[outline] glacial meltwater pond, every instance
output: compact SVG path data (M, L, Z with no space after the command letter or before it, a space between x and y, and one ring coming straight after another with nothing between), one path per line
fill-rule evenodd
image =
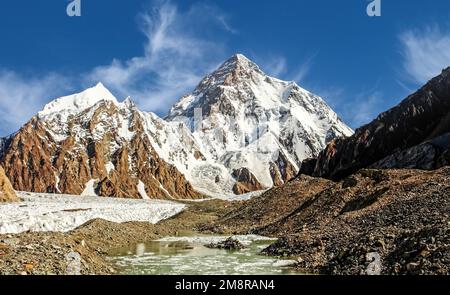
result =
M246 249L234 251L208 248L203 245L226 240L229 237L216 236L170 237L144 244L139 244L133 247L116 250L110 259L118 266L121 274L142 275L261 275L296 274L290 267L296 261L288 260L281 260L276 258L259 255L260 251L271 244L274 240L258 236L249 235L232 237L246 245Z

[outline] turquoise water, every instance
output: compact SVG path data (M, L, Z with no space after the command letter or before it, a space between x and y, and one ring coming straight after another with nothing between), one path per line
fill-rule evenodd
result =
M123 248L115 251L110 259L116 264L122 274L143 275L273 275L296 274L288 264L295 262L291 260L280 260L275 258L259 255L260 251L270 245L274 241L253 236L240 236L239 240L245 244L248 248L238 251L233 251L217 249L210 249L203 245L225 239L224 237L193 237L169 238L144 244L139 244L132 247Z

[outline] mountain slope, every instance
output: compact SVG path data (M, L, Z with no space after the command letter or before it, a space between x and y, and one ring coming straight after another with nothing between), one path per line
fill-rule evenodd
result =
M204 226L217 232L248 233L275 236L281 238L263 252L267 254L277 256L293 256L300 259L297 267L304 273L339 274L373 274L375 269L382 274L449 274L450 240L449 222L450 170L450 159L449 110L450 102L450 68L392 109L382 114L371 123L357 130L353 137L334 139L316 159L310 159L303 162L299 176L287 184L270 190L244 203L241 208L232 211L214 224ZM369 166L384 170L363 169ZM326 177L336 181L302 174ZM417 168L431 171L415 170L402 168ZM378 257L380 262L374 266L374 260Z
M203 196L226 197L236 194L244 194L281 185L295 176L303 159L315 156L335 137L352 135L352 130L346 126L321 98L299 87L293 82L286 82L265 75L257 65L241 55L235 55L214 72L204 78L193 93L182 98L172 109L165 121L153 113L141 112L129 98L120 103L101 83L80 93L58 98L48 104L16 133L0 140L0 161L16 190L139 198L195 198Z
M246 168L253 182L260 182L255 186L268 188L274 185L280 185L294 177L302 160L315 156L323 149L330 140L340 136L348 136L353 133L326 104L321 98L301 88L293 82L286 82L268 76L254 63L239 53L227 61L217 70L203 79L193 93L185 96L174 106L166 119L173 122L183 122L192 129L193 135L203 150L205 157L225 167L231 175L238 175L239 169ZM217 175L217 180L220 185L222 175ZM226 183L223 188L230 190ZM239 190L234 183L234 191Z
M57 99L45 106L44 110L31 119L19 132L5 141L1 161L15 189L25 191L108 196L134 198L193 198L202 197L193 188L176 167L165 162L156 151L152 130L161 130L160 121L151 114L140 112L129 98L121 104L115 98L101 83L78 94Z
M450 204L450 168L446 167L431 171L424 171L404 169L398 170L362 170L339 182L335 182L303 175L281 187L270 190L258 197L244 203L242 207L233 211L214 224L205 225L205 229L210 229L222 234L228 233L239 234L255 234L279 237L278 241L263 252L275 256L292 256L298 259L298 269L304 273L337 274L356 275L369 274L374 255L380 257L379 271L383 274L397 275L402 274L450 274L450 240L449 220ZM283 202L278 202L281 195Z
M334 179L340 179L355 172L360 169L374 164L393 154L410 148L450 132L450 68L446 68L441 74L430 81L418 91L407 98L395 107L381 114L372 122L358 129L354 135L348 138L338 138L332 141L320 154L317 159L308 160L303 163L300 172L309 175ZM406 151L402 158L402 162L408 162L404 155L414 156ZM402 167L391 163L388 168ZM414 166L409 165L410 168L422 168ZM380 162L380 167L384 166Z
M4 171L2 167L0 165L0 203L3 202L14 202L19 200L14 190L13 189L11 184Z

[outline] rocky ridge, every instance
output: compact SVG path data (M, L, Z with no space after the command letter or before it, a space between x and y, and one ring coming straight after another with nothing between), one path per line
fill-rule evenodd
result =
M45 107L43 111L34 117L15 134L6 140L1 158L1 162L15 189L23 191L108 196L128 198L138 198L189 199L202 197L189 183L176 167L163 160L155 148L156 144L152 132L164 128L157 125L161 123L150 114L140 112L129 98L120 104L101 83L77 95L57 99Z
M358 129L352 137L334 139L317 158L303 161L299 176L289 183L271 190L247 202L240 208L229 213L209 228L218 232L251 233L276 236L280 239L263 252L269 255L284 256L296 256L298 260L297 268L305 272L328 274L450 274L450 213L449 200L450 192L449 141L450 68L398 105L381 115L371 123Z
M439 76L434 78L418 91L407 98L395 107L381 114L372 122L358 129L353 136L346 138L337 138L331 141L318 157L304 161L300 170L300 174L304 174L338 180L352 174L362 168L371 166L378 167L400 168L406 166L412 168L441 167L446 163L448 156L448 137L438 138L450 131L450 68L446 68ZM424 149L433 153L433 158L429 158L430 163L425 163L412 158L418 152L425 156ZM425 142L429 142L414 149L410 149ZM398 157L398 163L394 160Z
M189 199L207 196L222 197L235 194L242 194L281 185L294 177L302 160L315 155L334 137L352 134L352 130L345 125L321 98L299 87L293 82L286 82L270 77L263 73L255 63L238 54L227 61L216 71L206 76L193 93L184 97L172 109L165 121L152 113L140 111L129 97L120 103L101 83L80 93L59 98L49 103L16 133L0 140L0 160L15 189L23 191L142 198ZM203 116L195 124L196 109L201 109Z

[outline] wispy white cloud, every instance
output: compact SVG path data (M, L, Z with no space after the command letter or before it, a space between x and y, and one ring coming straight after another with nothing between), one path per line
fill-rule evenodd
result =
M4 70L0 72L0 136L6 135L17 129L40 110L50 97L60 95L69 89L69 84L68 79L58 74L48 74L42 77L24 77L12 71Z
M344 122L355 130L365 124L369 123L377 117L382 112L386 110L386 101L383 93L378 90L378 85L376 85L370 89L366 89L358 92L355 94L341 87L337 87L328 85L324 87L314 87L317 94L320 95L341 118Z
M310 71L311 69L312 63L316 55L314 55L310 57L301 65L300 66L294 74L292 80L300 84L302 83L307 75Z
M383 97L382 93L377 91L369 94L361 94L357 96L353 102L347 104L348 110L350 111L349 118L349 123L353 128L357 128L374 120L379 113L383 111L384 103Z
M444 32L437 26L432 26L421 30L412 30L404 32L400 35L400 39L402 46L402 52L404 60L404 69L412 81L421 85L440 73L442 69L450 66L450 32Z
M142 55L123 60L115 59L108 65L100 65L81 75L82 79L76 78L66 78L63 74L53 73L44 74L40 77L28 77L15 72L0 68L0 136L4 136L16 130L40 110L49 100L68 93L76 89L91 87L101 80L112 92L120 97L132 96L143 110L159 112L167 112L168 108L183 95L191 91L205 74L219 65L226 56L224 53L226 46L223 42L216 41L214 34L221 31L225 34L238 33L228 22L228 16L217 8L203 3L193 4L187 10L181 11L169 1L162 1L156 0L148 11L138 16L140 28L146 37Z
M168 106L176 101L184 94L192 90L204 75L218 65L219 61L222 61L225 45L210 38L199 36L194 28L210 18L209 23L215 23L222 26L223 30L230 32L231 28L225 21L224 16L219 13L211 14L211 7L198 4L193 6L187 12L180 12L177 7L169 2L163 2L160 6L140 16L141 27L148 40L145 46L144 55L124 61L115 60L109 65L96 67L88 77L88 85L96 81L102 81L114 91L123 95L131 95L143 109L155 111L167 111Z
M239 34L238 30L237 30L230 25L228 21L226 16L223 14L217 13L216 11L216 17L218 21L223 27L227 31L230 33L235 34Z
M302 84L309 73L311 69L313 61L316 55L311 56L307 58L304 62L298 65L289 64L287 58L280 55L276 55L263 58L259 57L255 59L261 66L264 71L271 76L278 78L297 82L298 84Z
M284 74L285 74L288 68L286 58L285 58L281 56L277 56L269 58L261 59L262 62L260 63L263 70L269 75L273 77L279 77Z
M403 81L397 79L396 81L399 86L407 93L405 94L410 94L414 92L416 90L408 84L403 82Z

